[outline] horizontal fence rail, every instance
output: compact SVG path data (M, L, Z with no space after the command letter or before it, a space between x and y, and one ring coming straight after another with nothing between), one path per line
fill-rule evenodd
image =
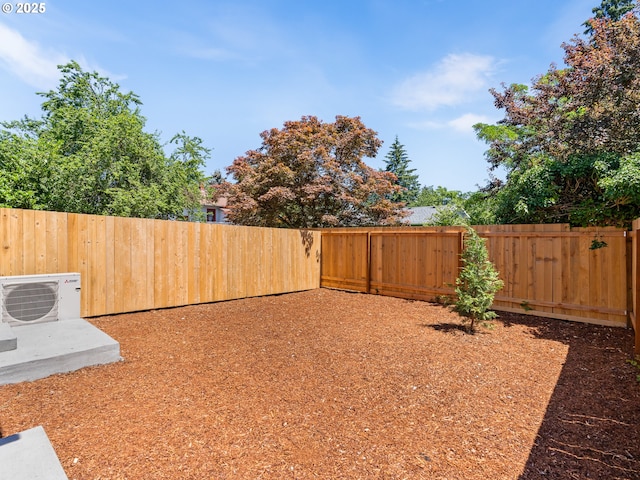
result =
M81 314L87 317L290 292L318 288L320 273L320 236L319 232L88 215L0 208L0 276L72 272L80 272L82 285Z
M629 318L629 276L628 271L630 243L626 231L614 228L573 228L556 224L552 225L508 225L475 227L481 237L486 238L489 255L506 286L496 294L493 309L616 326L626 326ZM464 229L456 227L417 227L392 229L322 229L322 253L321 286L424 300L433 300L442 295L453 295L463 246Z

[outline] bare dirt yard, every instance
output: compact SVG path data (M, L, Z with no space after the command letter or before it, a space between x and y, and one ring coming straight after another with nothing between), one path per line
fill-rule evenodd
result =
M632 331L503 313L492 327L472 336L459 329L460 319L444 307L420 302L320 289L301 293L89 319L120 342L124 361L0 388L0 433L5 436L42 424L70 479L581 479L640 479L640 385L636 381L637 369L625 361L632 356Z

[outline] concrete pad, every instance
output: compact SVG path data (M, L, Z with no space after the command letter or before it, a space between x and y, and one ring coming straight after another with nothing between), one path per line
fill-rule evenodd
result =
M17 349L0 353L0 385L30 381L46 377L52 374L70 372L88 366L106 364L121 360L119 343L83 319L72 319L53 322L10 327L17 338Z
M15 350L17 346L17 338L13 332L10 326L6 323L0 323L0 352Z
M0 480L68 480L68 479L52 446L43 428L39 426L2 439L0 439Z

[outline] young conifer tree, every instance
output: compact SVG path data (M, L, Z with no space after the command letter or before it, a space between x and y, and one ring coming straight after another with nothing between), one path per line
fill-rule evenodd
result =
M469 320L468 332L475 333L475 321L486 321L497 317L496 313L489 310L493 302L495 295L504 285L503 281L499 279L499 273L495 270L494 266L488 258L488 252L486 246L486 240L480 237L474 229L467 227L462 255L463 267L456 281L456 295L455 310L461 315Z

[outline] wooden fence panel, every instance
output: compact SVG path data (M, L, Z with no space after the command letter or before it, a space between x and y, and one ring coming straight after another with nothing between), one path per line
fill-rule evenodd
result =
M114 235L113 242L116 249L116 253L114 269L121 275L121 280L116 284L115 297L115 312L126 312L129 307L128 303L131 296L135 294L133 282L134 282L132 266L131 262L132 258L132 252L131 223L125 218L116 218L114 226ZM94 291L93 284L91 290ZM87 279L91 279L90 275Z
M114 264L107 266L107 261L113 261L113 254L107 255L107 226L106 217L90 217L88 234L92 241L88 244L91 259L88 263L88 281L92 288L88 291L86 296L89 305L89 309L102 310L106 310L107 306L107 271L115 268ZM121 295L121 293L116 292L116 295Z
M336 231L322 231L322 274L321 282L322 286L364 292L369 292L368 284L369 274L368 259L369 246L368 242L369 236L368 232L351 232L338 230ZM377 266L373 268L382 268Z
M23 223L23 248L24 248L22 256L23 260L23 268L28 269L36 273L43 273L42 271L37 269L35 258L37 250L35 242L37 238L40 238L36 233L39 228L39 224L36 223L35 214L37 212L31 211L25 212L25 217Z
M0 276L43 273L80 272L83 284L81 310L84 317L309 289L324 286L422 299L451 294L458 271L462 237L460 228L333 229L316 232L200 224L9 209L0 209ZM632 245L624 231L612 228L572 229L565 225L531 225L481 226L475 228L487 241L490 256L505 283L505 288L496 296L495 309L605 324L625 326L629 316L637 334L636 348L640 348L640 329L638 324L640 273L640 222L633 222ZM594 241L607 243L594 249Z
M239 274L246 268L246 258L243 254L246 248L245 242L245 237L241 235L241 228L233 226L229 229L227 250L226 250L228 265L227 277L228 295L234 298L242 298L246 296L246 280L244 276Z
M631 320L635 333L635 354L640 355L640 218L633 222L632 229L632 242L631 255L632 259L631 278Z
M494 309L616 326L626 326L629 314L627 269L630 264L627 253L628 238L625 231L611 227L575 229L563 224L547 225L506 225L474 227L487 241L489 255L506 286L495 296ZM377 229L330 229L322 231L323 252L321 285L331 287L410 298L433 300L438 295L452 295L460 263L459 257L462 250L462 234L460 228L415 228Z
M198 253L197 257L202 260L198 263L198 276L199 280L197 286L198 291L196 303L200 303L200 299L207 298L213 298L213 281L214 277L213 272L212 258L209 247L207 248L210 242L212 242L212 236L206 235L212 230L208 229L198 228L194 234L197 235Z
M398 229L381 228L363 229L348 229L342 228L322 230L322 262L321 285L326 287L381 294L415 299L430 300L436 296L452 294L459 265L459 254L461 250L462 228L424 227L413 227Z
M293 256L293 264L301 253L294 250L298 244L298 240L292 237L284 237L276 235L272 235L271 241L270 250L265 250L264 254L268 257L262 260L269 263L269 267L272 272L282 269L283 271L291 268ZM285 290L290 286L290 281L285 275L273 277L275 282L272 285L272 292ZM295 242L294 249L290 255L277 258L273 255L273 252L280 251L286 251L290 246L284 239ZM307 282L310 280L306 277L304 281ZM318 267L321 265L317 262ZM319 277L317 280L319 285ZM318 255L320 250L318 249ZM318 274L319 276L319 267Z
M627 237L624 230L612 228L558 230L550 228L547 232L542 229L523 231L492 231L485 227L479 234L488 239L489 256L505 282L505 288L496 295L494 308L512 311L526 310L538 315L586 321L608 325L625 325L627 320ZM509 237L520 251L518 262L500 253L508 249L499 247L494 237ZM513 272L519 269L521 281L525 276L521 269L526 269L526 283L516 283ZM603 248L592 248L594 240L605 242Z
M230 297L229 290L229 259L226 253L229 249L228 246L230 235L226 234L222 229L217 229L213 232L215 240L210 247L213 248L213 266L211 267L214 275L214 299L219 300Z
M427 300L439 295L451 294L458 270L461 232L424 234L419 232L397 232L393 233L371 232L370 237L371 276L368 290L372 293L416 299Z
M86 317L216 301L318 288L320 275L320 233L287 230L73 214L0 208L0 276L52 273L79 272L82 280L81 314Z
M188 280L187 289L188 295L187 304L195 304L199 303L200 295L200 262L195 260L203 257L200 248L200 238L198 228L199 224L194 223L190 223L187 228L187 248L190 253L186 258L187 266Z
M265 238L263 231L258 231L254 236L250 237L242 231L242 236L244 244L242 251L244 255L244 268L252 271L252 275L245 276L245 287L246 291L245 296L256 296L258 289L258 284L261 278L264 278L265 268L261 257L260 252L256 247L257 244L265 245L267 249L270 247L270 236L267 244L264 244Z

